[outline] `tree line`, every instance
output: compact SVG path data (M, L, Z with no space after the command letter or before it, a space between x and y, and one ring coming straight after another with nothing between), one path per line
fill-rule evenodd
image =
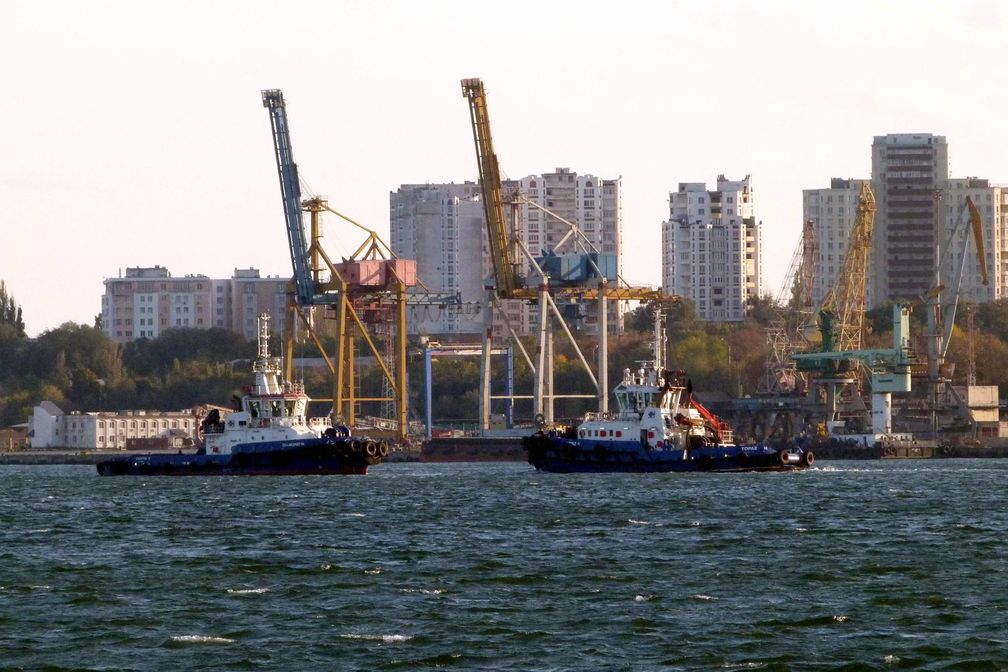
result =
M26 422L36 404L49 399L65 411L176 410L206 403L225 405L248 383L256 345L224 329L171 329L155 339L141 339L122 345L114 343L96 326L67 323L31 339L25 335L21 309L0 281L0 427ZM667 308L668 365L686 370L699 394L708 391L733 396L758 394L765 379L767 352L766 328L780 311L769 298L752 301L746 321L736 324L702 323L688 301ZM977 383L998 385L1003 396L1008 390L1008 300L975 306L973 332L964 330L967 310L959 309L947 359L956 364L957 384L967 372L970 348L977 363ZM440 358L433 363L433 411L435 418L475 422L478 414L479 358L458 359ZM621 381L624 369L635 369L652 355L652 312L647 305L625 314L625 332L610 339L608 380L611 387ZM583 393L594 389L574 350L556 337L554 392ZM411 419L423 419L425 413L423 363L418 343L409 349L409 406ZM866 314L869 346L888 347L891 340L891 308L883 306ZM300 373L311 396L331 397L331 380L326 369L306 369ZM533 373L516 349L514 360L515 394L531 394ZM569 399L557 401L558 418L575 418L596 407L592 399ZM362 396L381 396L381 375L376 370L359 372ZM918 352L925 352L924 310L913 312L911 334ZM504 358L496 357L492 367L492 395L505 394ZM595 370L595 338L587 336L578 343ZM515 414L520 421L532 419L531 401L518 401ZM360 412L379 415L378 404L370 404ZM491 412L503 413L503 402L495 401ZM525 344L530 354L536 347L530 337ZM316 406L311 412L321 415L328 410Z

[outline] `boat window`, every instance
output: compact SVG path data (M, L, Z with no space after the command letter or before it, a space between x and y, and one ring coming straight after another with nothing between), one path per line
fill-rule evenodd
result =
M288 417L295 417L295 401L291 400L288 400L285 402L286 406L286 412Z
M626 393L617 393L616 397L620 411L624 411L627 410L627 397Z
M271 417L280 417L282 413L281 412L281 400L273 400L271 403Z
M253 418L257 418L260 413L260 405L259 401L249 401L249 407L250 413Z

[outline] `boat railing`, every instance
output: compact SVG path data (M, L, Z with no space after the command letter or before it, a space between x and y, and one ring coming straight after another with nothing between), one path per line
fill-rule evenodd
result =
M584 414L584 421L601 421L614 420L618 419L618 413L612 412L589 411Z
M322 417L314 417L308 418L308 425L313 428L316 427L331 427L332 425L330 416L324 416Z
M303 381L284 381L284 392L287 394L297 394L304 393L304 385Z

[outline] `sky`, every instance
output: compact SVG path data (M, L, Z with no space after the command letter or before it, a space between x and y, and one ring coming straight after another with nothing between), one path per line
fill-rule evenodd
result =
M1008 89L1001 80L1008 53L1008 5L998 2L775 1L476 2L418 1L350 2L0 0L0 53L2 94L0 151L0 277L22 309L31 337L69 321L91 325L100 312L103 280L136 266L165 265L174 276L230 277L235 268L257 267L265 275L290 276L291 268L268 115L261 103L261 89L283 89L295 158L310 192L327 197L332 207L387 236L389 192L406 183L476 180L477 172L468 111L459 80L479 76L486 85L495 146L504 177L517 178L562 167L608 179L623 178L624 277L634 284L657 285L661 282L660 226L668 216L668 195L681 181L714 184L719 173L733 180L752 174L757 219L763 222L766 291L776 296L801 232L802 189L828 187L830 177L870 177L871 142L874 135L927 132L947 136L952 177L977 176L1008 185ZM331 256L347 255L361 242L360 233L329 220L322 243Z

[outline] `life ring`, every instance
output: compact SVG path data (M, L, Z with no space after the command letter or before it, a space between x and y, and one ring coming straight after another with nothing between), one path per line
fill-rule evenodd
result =
M351 450L355 453L360 454L363 450L363 444L359 441L355 440L351 442Z
M778 458L782 465L787 465L789 462L790 454L787 449L782 449L779 451Z
M378 443L378 453L380 457L384 459L388 456L389 452L389 448L387 444L383 441Z
M374 457L377 455L378 451L377 445L373 441L368 441L365 445L365 451L369 457Z
M815 456L811 450L806 450L803 456L803 463L807 466L811 467L815 461Z

